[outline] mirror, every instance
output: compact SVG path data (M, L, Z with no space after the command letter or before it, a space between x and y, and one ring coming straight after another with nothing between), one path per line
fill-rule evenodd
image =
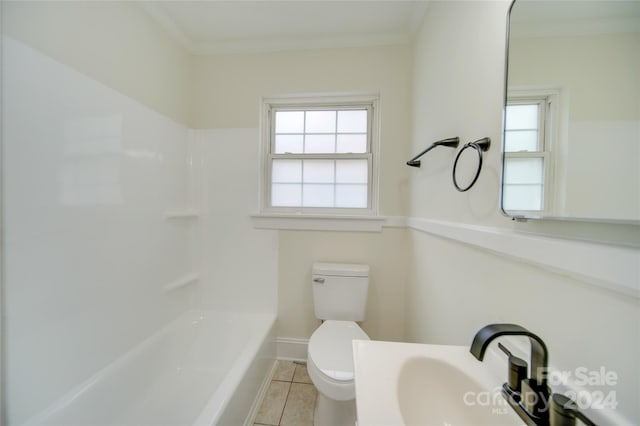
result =
M545 218L640 224L640 1L582 0L563 1L514 0L509 15L506 88L503 136L503 166L501 203L504 214L517 218Z

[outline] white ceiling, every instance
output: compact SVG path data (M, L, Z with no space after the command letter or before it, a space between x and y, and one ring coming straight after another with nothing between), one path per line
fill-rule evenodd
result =
M142 1L144 8L186 48L195 54L337 47L406 43L411 40L422 21L428 0L203 0L162 0L158 1Z

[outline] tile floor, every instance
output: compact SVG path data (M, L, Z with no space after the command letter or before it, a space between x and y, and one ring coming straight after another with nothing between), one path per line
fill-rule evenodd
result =
M254 426L312 426L317 392L308 375L306 365L287 361L278 361L276 371L268 388L254 421Z

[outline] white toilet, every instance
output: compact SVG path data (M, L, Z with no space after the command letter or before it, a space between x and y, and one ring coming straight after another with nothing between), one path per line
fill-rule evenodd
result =
M315 263L312 270L312 284L315 313L316 317L324 321L320 327L313 333L309 340L307 365L310 378L319 392L314 417L314 426L352 426L356 423L354 374L352 340L370 340L367 335L356 322L364 320L369 280L369 265L352 264Z

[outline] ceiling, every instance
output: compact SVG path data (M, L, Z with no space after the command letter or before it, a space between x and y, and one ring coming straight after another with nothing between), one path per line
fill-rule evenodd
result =
M185 48L196 54L260 51L395 44L410 42L419 27L425 12L428 0L202 0L162 0L158 1L145 1L141 3L147 12L178 40Z

